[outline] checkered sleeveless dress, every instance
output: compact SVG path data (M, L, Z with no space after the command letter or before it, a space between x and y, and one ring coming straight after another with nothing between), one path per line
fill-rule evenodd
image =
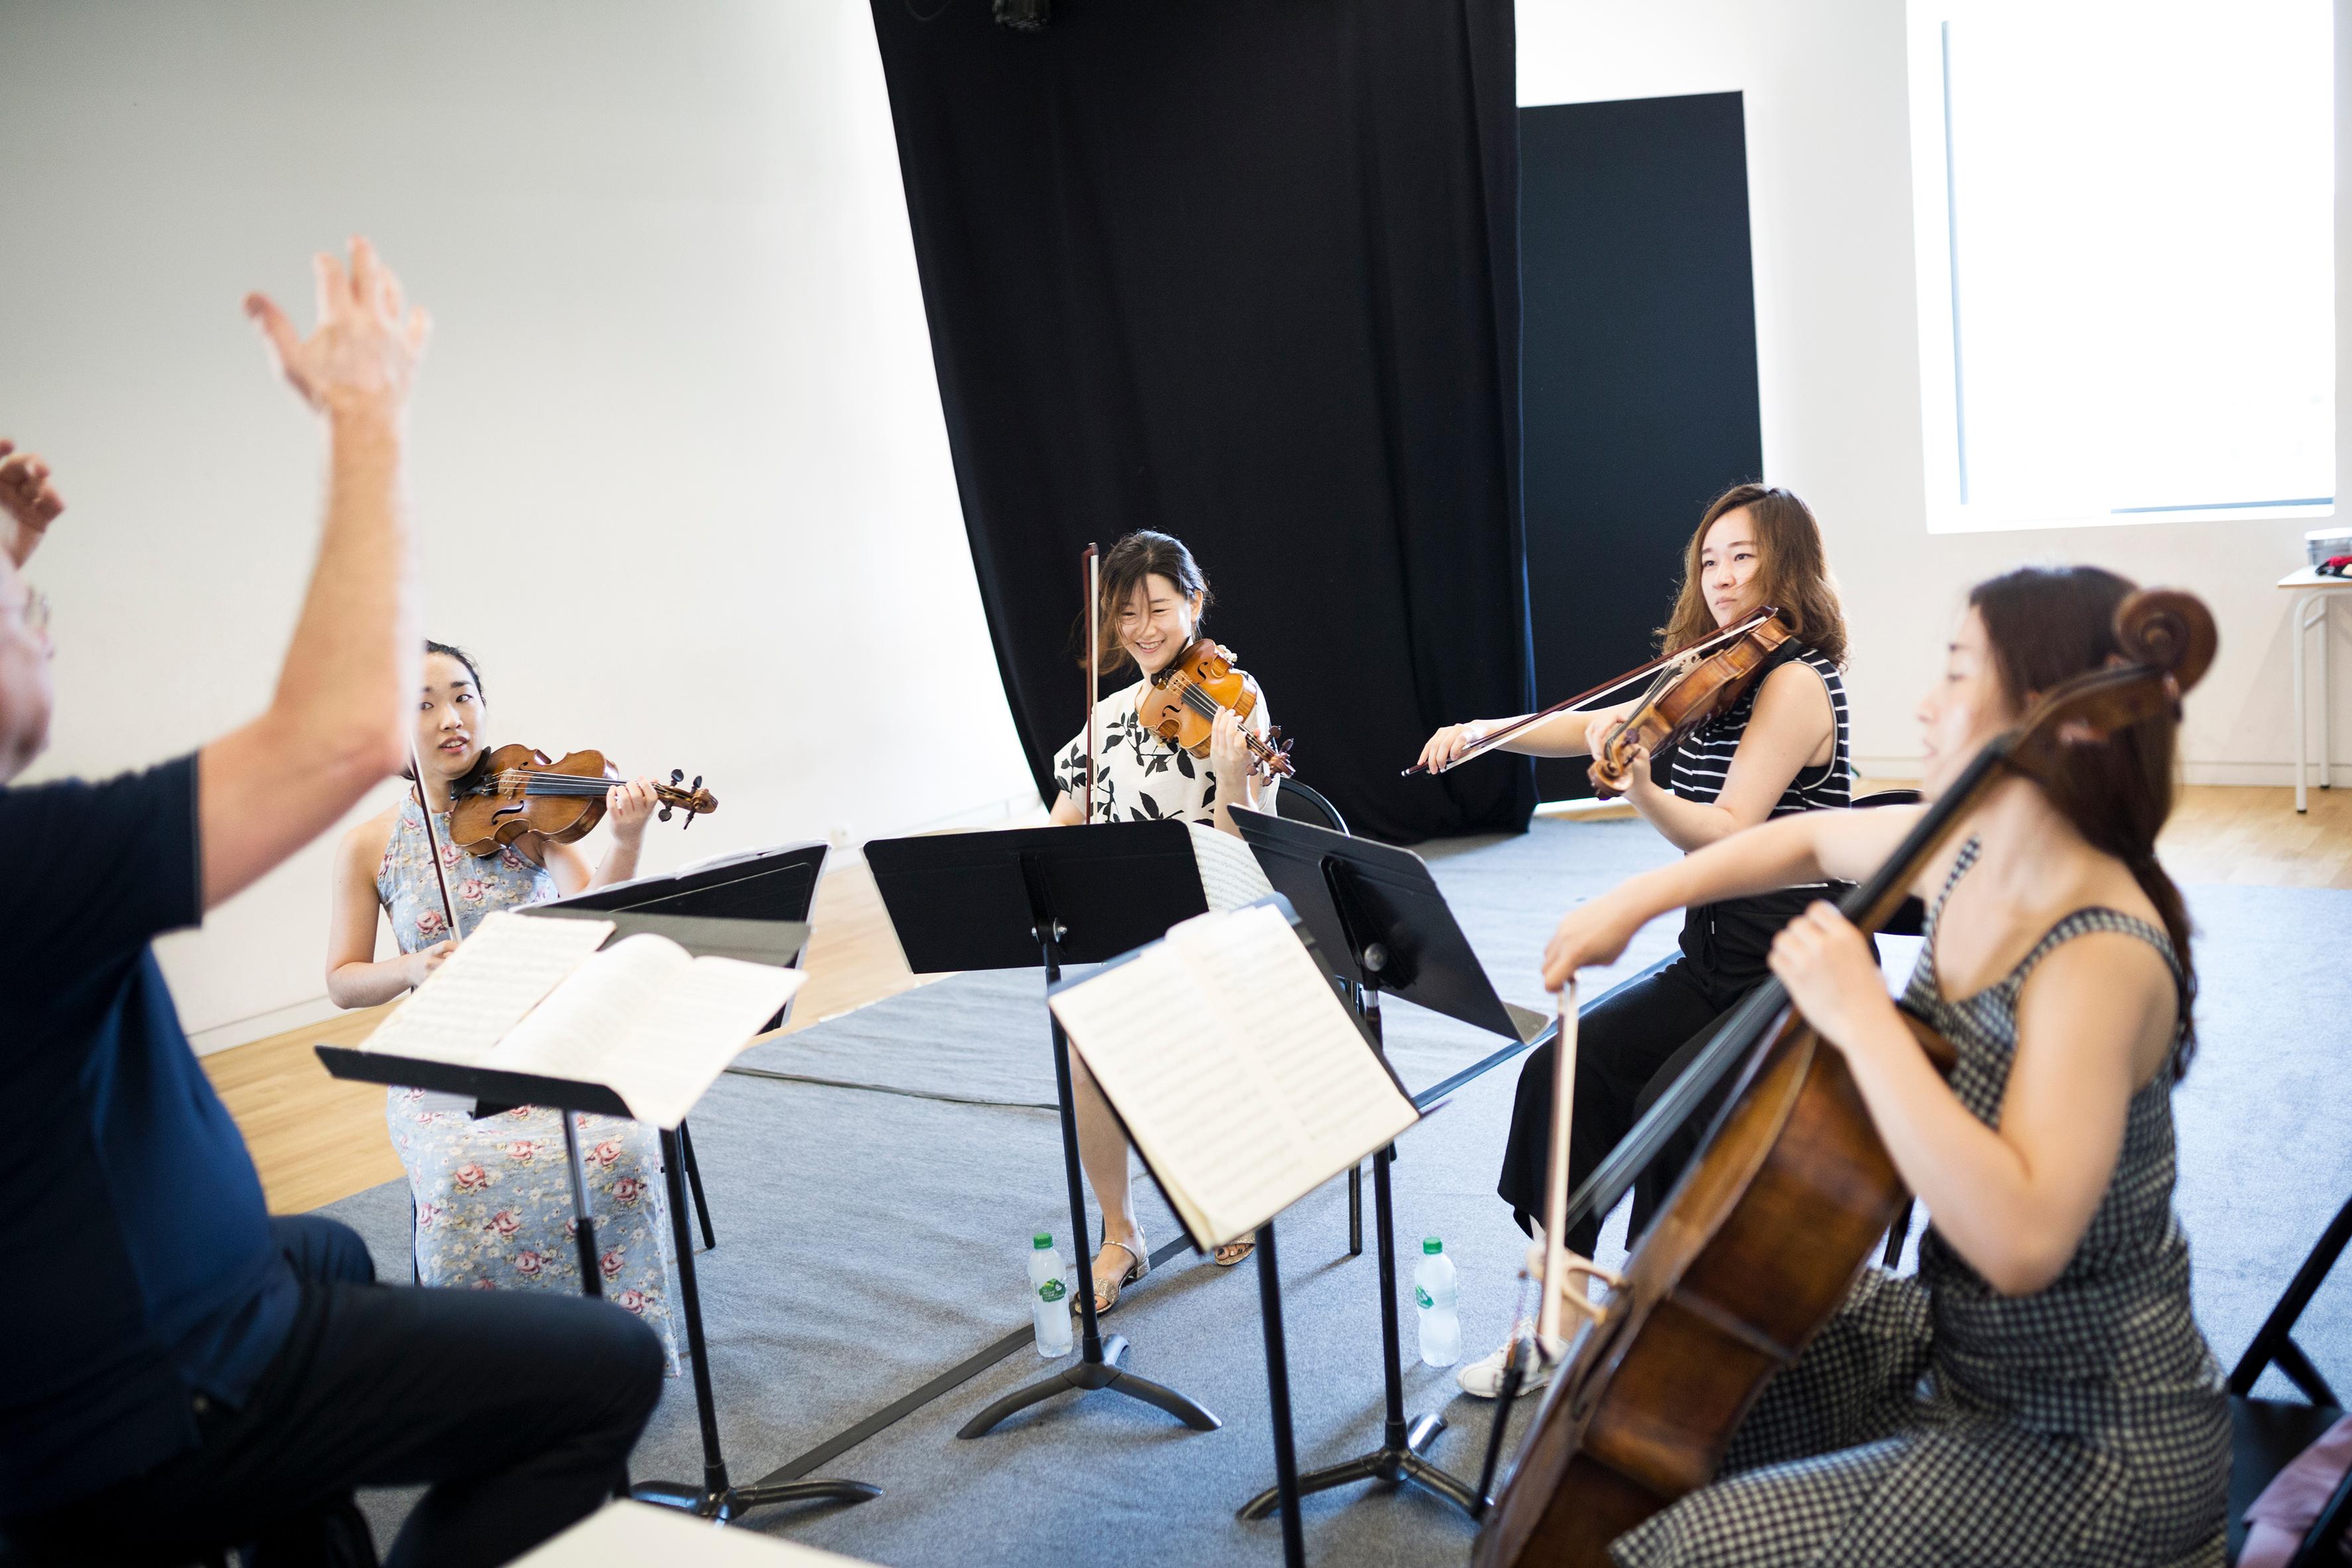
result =
M1922 1242L1916 1278L1871 1271L1797 1363L1770 1384L1734 1440L1719 1479L1616 1541L1611 1552L1622 1568L1721 1564L1885 1568L1899 1564L2033 1564L2037 1568L2221 1568L2231 1426L2221 1373L2190 1313L2188 1247L2169 1201L2176 1176L2169 1071L2160 1071L2131 1099L2117 1168L2076 1252L2055 1282L2026 1297L2000 1296L1931 1229ZM2058 945L2090 931L2124 932L2150 942L2178 969L2165 932L2110 909L2082 910L2059 921L2002 982L1955 1003L1942 998L1934 966L1936 921L1953 887L1978 858L1974 841L1959 856L1926 926L1927 944L1902 1001L1957 1047L1951 1088L1979 1119L1995 1125L2015 1049L2017 997L2036 964Z

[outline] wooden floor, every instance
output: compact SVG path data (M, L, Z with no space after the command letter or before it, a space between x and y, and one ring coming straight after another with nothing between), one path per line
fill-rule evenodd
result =
M311 1048L318 1044L357 1044L394 1003L210 1055L202 1062L247 1142L273 1212L303 1212L403 1175L387 1131L384 1089L330 1079ZM812 911L813 931L804 964L810 979L796 998L783 1035L920 984L904 964L871 876L861 863L837 866L822 878Z
M209 1056L203 1063L247 1141L273 1211L308 1210L402 1175L386 1131L383 1089L331 1080L310 1049L317 1043L353 1044L370 1031L383 1009L371 1009ZM2352 790L2312 791L2308 815L2294 814L2287 789L2200 787L2185 790L2159 847L2168 867L2179 880L2352 889ZM784 1034L918 984L903 963L869 874L860 863L837 865L821 881L813 911L814 933L805 964L810 975Z

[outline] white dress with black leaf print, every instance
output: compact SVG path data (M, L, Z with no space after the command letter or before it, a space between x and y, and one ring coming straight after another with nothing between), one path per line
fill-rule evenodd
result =
M1218 788L1209 764L1144 727L1136 714L1146 683L1141 679L1097 703L1093 715L1096 746L1096 783L1088 820L1118 822L1171 819L1205 825L1213 823ZM1057 790L1076 796L1082 791L1086 762L1084 734L1074 737L1056 760L1054 773ZM1249 728L1263 736L1269 722L1268 704L1262 700L1246 721Z

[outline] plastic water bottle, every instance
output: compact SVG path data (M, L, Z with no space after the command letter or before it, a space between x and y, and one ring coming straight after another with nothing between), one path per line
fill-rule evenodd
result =
M1073 1334L1063 1262L1050 1233L1041 1231L1034 1234L1029 1263L1031 1299L1036 1349L1041 1356L1054 1359L1069 1353L1073 1347Z
M1452 1366L1460 1357L1461 1333L1457 1312L1458 1289L1453 1260L1444 1254L1442 1239L1431 1236L1422 1242L1423 1256L1413 1274L1414 1296L1419 1313L1419 1337L1421 1360L1433 1367Z

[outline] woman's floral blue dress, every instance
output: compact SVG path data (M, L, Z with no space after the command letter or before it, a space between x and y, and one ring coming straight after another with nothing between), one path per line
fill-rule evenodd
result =
M415 1209L415 1257L421 1284L457 1288L579 1289L578 1255L562 1125L554 1110L528 1106L476 1121L447 1097L396 1087L389 1092L387 1114L392 1139L409 1176ZM653 1129L633 1121L582 1113L577 1121L605 1298L643 1318L664 1337L673 1375L678 1368L671 1281L675 1268L658 1140ZM431 946L449 936L416 799L411 795L390 834L375 885L404 954ZM509 848L478 858L449 843L446 814L436 814L434 826L462 937L488 912L552 900L558 891L549 872Z

